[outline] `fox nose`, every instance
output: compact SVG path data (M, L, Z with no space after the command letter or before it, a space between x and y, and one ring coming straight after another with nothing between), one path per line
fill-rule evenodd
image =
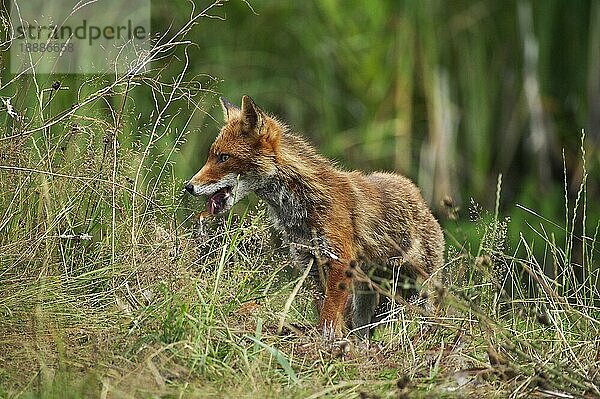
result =
M190 194L194 194L194 187L192 183L188 182L187 183L184 188L186 188L184 189L190 193Z

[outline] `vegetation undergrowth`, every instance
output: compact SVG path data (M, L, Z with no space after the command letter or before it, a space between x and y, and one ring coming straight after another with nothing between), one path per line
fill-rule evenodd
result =
M433 317L404 302L394 303L369 346L352 340L331 346L322 342L314 326L317 320L308 279L294 298L284 318L283 331L277 332L284 308L302 272L293 268L262 207L239 207L225 218L208 220L195 216L204 205L182 193L183 180L172 169L196 114L204 112L213 79L203 76L187 78L186 37L191 27L185 26L159 44L142 64L149 66L152 58L172 56L168 70L148 68L144 74L112 77L22 75L1 83L0 194L0 396L53 398L158 396L167 397L359 397L363 398L524 397L534 394L561 397L597 397L600 393L600 294L597 239L599 223L587 231L587 177L584 136L582 142L583 179L574 203L565 199L565 221L548 220L536 210L520 205L527 214L531 232L521 231L517 247L508 245L510 220L502 216L498 206L486 213L474 201L469 210L469 220L448 200L446 286L440 293L446 310L441 317ZM154 98L153 110L140 110L135 101L144 95ZM549 223L568 233L561 243L547 229ZM190 26L211 12L210 7L191 16ZM174 122L179 113L190 113L183 126ZM496 186L497 205L503 192L501 175Z
M519 248L508 248L505 240L511 221L471 206L472 225L479 234L476 247L461 239L459 231L448 235L444 317L434 318L412 311L411 304L393 306L369 348L357 342L332 348L322 342L314 327L316 315L312 305L310 284L303 285L286 316L285 329L279 335L276 328L285 302L299 277L272 233L265 210L260 207L213 221L197 218L181 224L161 215L161 208L143 209L144 219L132 240L130 191L122 189L112 204L113 182L93 178L93 190L80 189L84 169L73 160L54 160L51 176L30 161L18 167L2 164L3 217L1 294L2 321L0 384L6 397L74 397L104 395L114 397L157 395L263 397L462 397L467 396L524 397L533 393L595 397L598 393L599 332L598 271L595 261L597 234L572 232L569 240L585 239L587 257L582 265L569 263L572 241L560 244L543 234L542 218L532 216L532 229L539 223L538 238L521 240ZM532 256L533 245L543 245L549 257L543 262ZM195 200L188 199L177 209L194 216ZM111 207L115 204L120 215L113 225ZM577 206L586 202L584 186ZM549 261L557 275L545 273Z

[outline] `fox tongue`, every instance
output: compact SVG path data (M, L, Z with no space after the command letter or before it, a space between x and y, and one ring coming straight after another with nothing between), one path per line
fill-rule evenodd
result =
M208 199L207 204L207 208L210 213L214 215L220 212L224 208L225 204L226 193L226 189L221 189L214 194Z

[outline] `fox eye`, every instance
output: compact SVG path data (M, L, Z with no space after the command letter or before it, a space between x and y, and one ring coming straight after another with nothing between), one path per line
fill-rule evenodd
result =
M223 153L221 154L219 154L217 159L217 163L222 163L228 160L230 156L229 154Z

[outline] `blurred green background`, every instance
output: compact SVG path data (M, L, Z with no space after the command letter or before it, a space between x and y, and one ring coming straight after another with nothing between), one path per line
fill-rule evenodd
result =
M191 54L194 70L220 79L212 88L236 103L243 94L250 94L260 106L286 120L293 129L309 136L318 148L347 168L397 170L416 180L428 201L443 215L440 202L449 195L465 217L472 198L485 209L494 209L498 174L502 174L501 213L511 216L513 243L520 233L533 234L523 219L532 217L515 205L522 204L565 228L565 164L568 196L571 208L582 180L581 131L585 128L588 178L588 230L592 234L598 223L599 174L600 108L600 1L592 1L350 1L327 0L321 1L251 1L252 9L243 2L231 2L216 13L225 19L204 20L194 29L194 40L198 45ZM199 134L190 136L177 166L180 177L190 176L203 163L206 150L221 125L220 109L215 106L211 112L217 122L200 117L194 125ZM154 25L159 28L186 16L186 3L156 3ZM561 240L562 230L551 224L546 227ZM206 103L216 105L216 96L210 96ZM455 223L445 223L449 230Z
M222 80L211 88L236 103L243 94L250 94L261 107L285 119L293 129L309 136L318 148L348 168L397 170L417 180L429 200L436 205L447 194L463 205L472 197L490 207L494 204L497 175L503 173L503 206L520 202L539 210L556 195L557 212L562 212L563 168L562 151L564 147L569 181L577 190L581 162L580 149L581 128L587 130L588 162L598 162L596 147L600 134L600 1L523 1L394 1L368 2L331 0L311 2L273 1L252 2L252 10L243 2L232 2L217 12L226 19L203 20L194 30L193 40L199 46L190 53L194 70ZM194 126L202 137L189 136L180 171L186 177L203 163L207 143L213 140L222 120L218 106L212 112L217 122L201 119ZM154 26L159 30L178 16L183 21L187 14L185 2L156 3ZM216 104L216 96L207 99L209 104ZM596 185L589 194L598 194Z
M156 160L168 154L174 180L181 185L204 163L206 151L221 126L220 94L237 104L243 94L251 95L259 106L287 121L293 130L308 136L320 151L347 169L396 170L415 180L451 234L468 218L468 209L474 201L483 209L494 210L498 177L502 173L501 215L511 217L513 243L520 233L536 237L524 220L533 216L516 205L520 204L544 216L528 223L542 223L563 242L566 216L564 192L572 208L584 175L581 148L582 129L586 131L585 144L588 176L586 229L592 237L599 220L600 174L598 144L600 140L600 1L491 1L362 1L348 0L296 1L267 0L263 1L231 1L210 10L186 36L191 45L179 47L153 64L152 79L168 82L181 72L187 55L190 65L185 73L191 101L182 98L169 110L149 151L147 170L163 169ZM118 143L124 148L143 149L149 139L148 133L165 98L156 98L156 87L142 79L129 98ZM61 90L52 101L53 113L66 108L112 78L77 75L57 76L37 76L41 86L49 88L56 79L66 88L83 87L78 90ZM193 3L184 0L152 2L152 31L173 32L188 21ZM27 111L33 85L26 77L4 87L3 97L11 97L16 108ZM2 60L4 84L11 78L6 58ZM448 208L458 208L458 221L445 218ZM186 138L179 152L169 152L178 138ZM94 110L108 114L110 108L100 102ZM107 98L111 106L118 109L121 98ZM583 217L577 216L577 231L582 232ZM440 204L447 195L452 199L446 209ZM198 1L196 12L212 2Z

